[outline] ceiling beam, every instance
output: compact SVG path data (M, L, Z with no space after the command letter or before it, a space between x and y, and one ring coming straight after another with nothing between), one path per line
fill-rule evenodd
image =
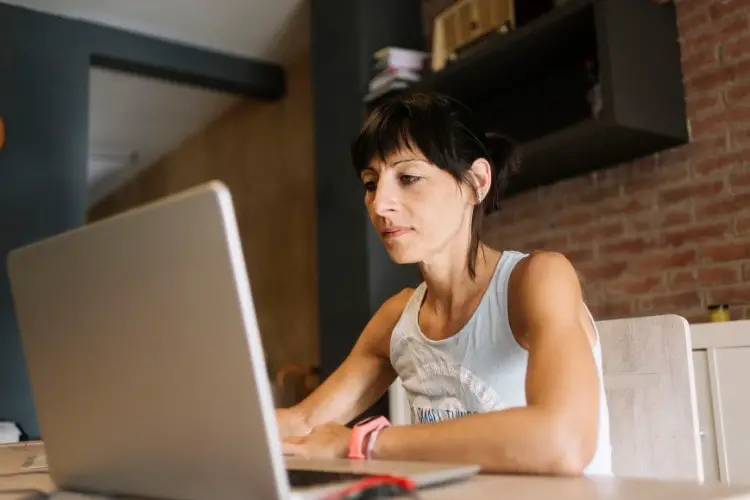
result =
M91 65L180 83L198 86L260 100L278 100L285 95L285 76L283 68L277 64L229 55L162 40L80 21L71 21L71 28L79 31L79 35L86 39L91 50Z

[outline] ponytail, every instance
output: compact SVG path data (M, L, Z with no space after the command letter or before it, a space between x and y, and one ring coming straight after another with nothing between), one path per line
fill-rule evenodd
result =
M493 174L490 190L483 204L485 214L490 214L497 211L503 198L511 177L519 171L521 163L521 154L520 150L512 139L501 134L491 132L486 134L486 143Z

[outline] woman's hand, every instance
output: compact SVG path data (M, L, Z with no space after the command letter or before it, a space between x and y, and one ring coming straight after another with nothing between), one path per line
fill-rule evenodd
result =
M288 438L293 437L305 436L310 433L310 429L305 423L304 417L293 407L291 408L282 408L276 409L276 417L279 430L279 434L282 441Z
M343 425L336 423L328 423L315 427L307 436L302 436L290 437L284 440L283 445L284 454L290 456L298 456L308 458L344 458L348 456L349 441L352 433L351 429Z

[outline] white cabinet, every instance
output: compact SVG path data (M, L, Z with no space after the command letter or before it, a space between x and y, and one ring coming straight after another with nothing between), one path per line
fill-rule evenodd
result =
M734 484L750 484L750 321L733 321L735 322L699 324L691 325L694 367L703 459L706 482L718 481Z
M696 391L697 396L699 425L700 429L704 476L705 482L716 482L720 480L718 457L716 446L714 416L711 398L710 381L706 350L694 350L693 355Z

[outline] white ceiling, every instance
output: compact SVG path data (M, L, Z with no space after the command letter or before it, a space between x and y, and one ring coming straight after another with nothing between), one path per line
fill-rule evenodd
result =
M307 0L0 0L7 3L66 17L84 20L220 52L285 64L303 54L309 43ZM153 163L218 116L239 99L235 96L92 67L90 94L90 150L89 173L90 203L96 202L140 169Z
M280 62L289 43L283 38L287 37L300 40L307 37L304 33L290 33L299 27L297 17L304 8L305 0L2 0L3 2L66 17L83 20L228 53Z

